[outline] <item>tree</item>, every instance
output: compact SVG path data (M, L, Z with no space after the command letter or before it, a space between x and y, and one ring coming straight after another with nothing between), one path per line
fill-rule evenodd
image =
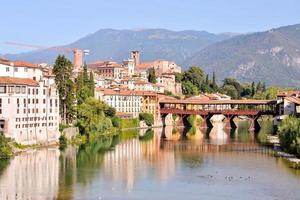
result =
M183 73L183 81L187 82L188 81L197 87L198 91L201 91L201 87L203 82L204 82L204 77L205 75L202 69L196 66L191 66L188 70Z
M212 84L212 88L214 91L217 90L218 87L216 83L216 76L214 71L213 73L213 79Z
M6 139L2 132L0 132L0 161L2 160L6 160L8 159L13 155L13 151L11 147L8 143L9 142L7 138Z
M256 88L256 92L262 92L263 88L263 86L261 82L259 81Z
M251 87L251 96L253 97L256 93L256 91L255 82L252 82Z
M238 99L239 97L238 91L236 89L233 85L226 85L224 86L223 87L223 91L226 92L224 93L228 95L233 99Z
M156 83L157 82L155 73L155 69L154 68L150 68L152 69L149 69L148 81L151 83Z
M183 74L178 72L176 72L175 75L175 82L177 83L181 83L183 78Z
M286 117L281 123L278 129L278 133L281 146L285 151L290 153L300 155L300 120L295 117Z
M77 126L79 127L80 131L82 134L86 134L88 136L92 133L100 134L105 132L111 129L112 128L112 124L111 120L107 117L106 117L104 112L106 104L92 97L88 97L82 104L78 106L78 115Z
M70 102L71 98L72 99L71 95L75 95L69 90L73 87L73 83L71 79L72 75L73 67L72 63L68 59L61 55L59 55L56 60L53 68L53 72L55 76L55 81L59 95L60 103L60 114L62 118L65 123L70 123L71 119L67 117L69 111L67 110L72 108L74 102Z
M154 118L152 114L148 113L139 113L139 120L143 121L145 122L147 126L152 126L154 123Z
M182 85L182 90L183 94L190 96L194 95L198 95L198 91L197 87L190 82L191 81L185 81L187 82L183 82Z
M262 92L266 92L267 88L266 87L266 83L264 81L262 87Z
M87 69L86 63L83 67L83 72L79 73L76 80L76 90L77 104L81 104L82 103L89 97L94 97L94 93L95 87L93 74L91 71L89 76L88 74Z
M93 97L95 96L95 85L93 72L91 70L89 79L90 89L90 96Z

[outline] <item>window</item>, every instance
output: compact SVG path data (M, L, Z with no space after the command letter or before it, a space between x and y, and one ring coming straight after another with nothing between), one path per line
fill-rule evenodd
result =
M18 72L18 68L16 67L14 67L14 72Z
M23 95L24 94L26 93L26 87L24 86L23 85L21 89L23 90L21 91Z
M24 72L27 72L28 70L29 69L25 67L24 70Z
M6 86L0 86L0 93L6 93Z
M7 68L6 66L6 72L9 72L10 71L8 66Z
M30 95L30 88L28 88L28 95Z
M47 94L46 93L46 89L43 89L43 95Z
M36 89L36 93L38 96L38 89Z
M35 92L35 89L32 89L32 93L34 96Z
M21 91L21 87L20 86L16 86L15 89L17 94L19 94Z

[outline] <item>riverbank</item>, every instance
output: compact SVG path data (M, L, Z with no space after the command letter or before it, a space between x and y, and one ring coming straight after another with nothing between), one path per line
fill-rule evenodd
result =
M277 135L275 136L268 136L267 139L267 145L273 145L273 148L275 153L275 157L280 157L287 161L290 167L296 169L300 169L300 159L296 157L297 156L283 151L280 145L280 141Z

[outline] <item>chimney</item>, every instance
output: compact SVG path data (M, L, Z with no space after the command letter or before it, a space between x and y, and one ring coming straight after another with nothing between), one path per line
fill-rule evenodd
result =
M140 52L136 50L132 51L131 52L131 58L134 62L135 66L139 65L140 63Z

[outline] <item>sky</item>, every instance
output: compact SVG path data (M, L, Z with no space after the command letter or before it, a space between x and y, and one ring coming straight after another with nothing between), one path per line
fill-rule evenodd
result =
M203 30L214 33L228 32L243 33L262 31L282 26L300 23L300 0L80 0L0 0L0 54L11 53L17 53L32 50L31 48L24 48L5 44L5 42L14 42L38 45L43 46L51 46L67 44L96 31L105 28L123 29L146 28L164 28L174 30Z

